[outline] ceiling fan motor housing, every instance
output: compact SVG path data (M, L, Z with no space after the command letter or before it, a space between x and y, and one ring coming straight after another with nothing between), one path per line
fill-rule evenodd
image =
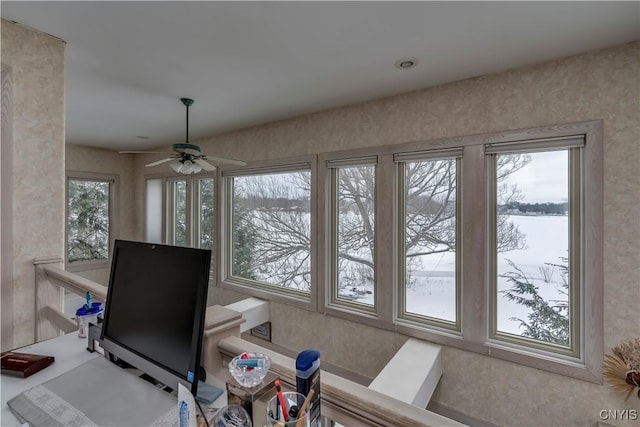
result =
M182 153L195 154L193 153L189 153L189 151L197 151L199 155L201 152L201 150L199 146L194 144L186 143L175 143L172 147L174 151L178 153Z

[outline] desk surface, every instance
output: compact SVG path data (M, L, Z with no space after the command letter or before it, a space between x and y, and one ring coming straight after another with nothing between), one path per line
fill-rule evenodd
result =
M4 375L0 376L0 385L2 405L0 416L0 426L7 427L20 425L19 421L8 407L7 401L22 392L59 376L97 357L103 357L97 352L91 353L86 350L87 338L78 338L77 331L66 335L17 349L20 352L55 356L55 363L27 378L21 378ZM206 382L224 390L226 386L224 381L220 380L208 374ZM226 405L226 392L210 406L219 408Z

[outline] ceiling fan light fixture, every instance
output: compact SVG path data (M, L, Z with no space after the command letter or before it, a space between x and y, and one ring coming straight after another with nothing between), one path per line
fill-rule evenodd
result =
M189 174L198 173L202 171L202 167L198 164L189 159L175 159L168 164L175 172L185 174Z
M196 173L196 164L190 160L185 160L183 163L182 169L182 173L187 174Z
M177 159L175 159L169 163L169 165L175 172L180 173L182 170L183 165L181 161Z

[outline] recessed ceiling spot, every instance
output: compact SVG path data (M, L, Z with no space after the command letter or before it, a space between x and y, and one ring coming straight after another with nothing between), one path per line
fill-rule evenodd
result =
M405 58L402 58L398 60L394 64L396 68L405 70L408 69L415 67L418 63L418 62L417 58L409 57Z

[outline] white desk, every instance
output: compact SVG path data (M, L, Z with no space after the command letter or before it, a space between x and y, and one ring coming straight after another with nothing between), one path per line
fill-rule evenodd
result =
M8 407L7 401L22 392L56 377L97 357L103 357L97 352L91 353L86 350L87 344L87 338L78 338L77 331L73 333L17 349L20 352L36 354L50 355L55 357L55 363L27 378L21 378L2 375L0 381L2 408L0 416L0 426L9 427L20 425L19 421ZM207 375L206 382L225 390L226 386L225 382L216 378L211 375ZM225 392L210 406L220 408L227 404Z

